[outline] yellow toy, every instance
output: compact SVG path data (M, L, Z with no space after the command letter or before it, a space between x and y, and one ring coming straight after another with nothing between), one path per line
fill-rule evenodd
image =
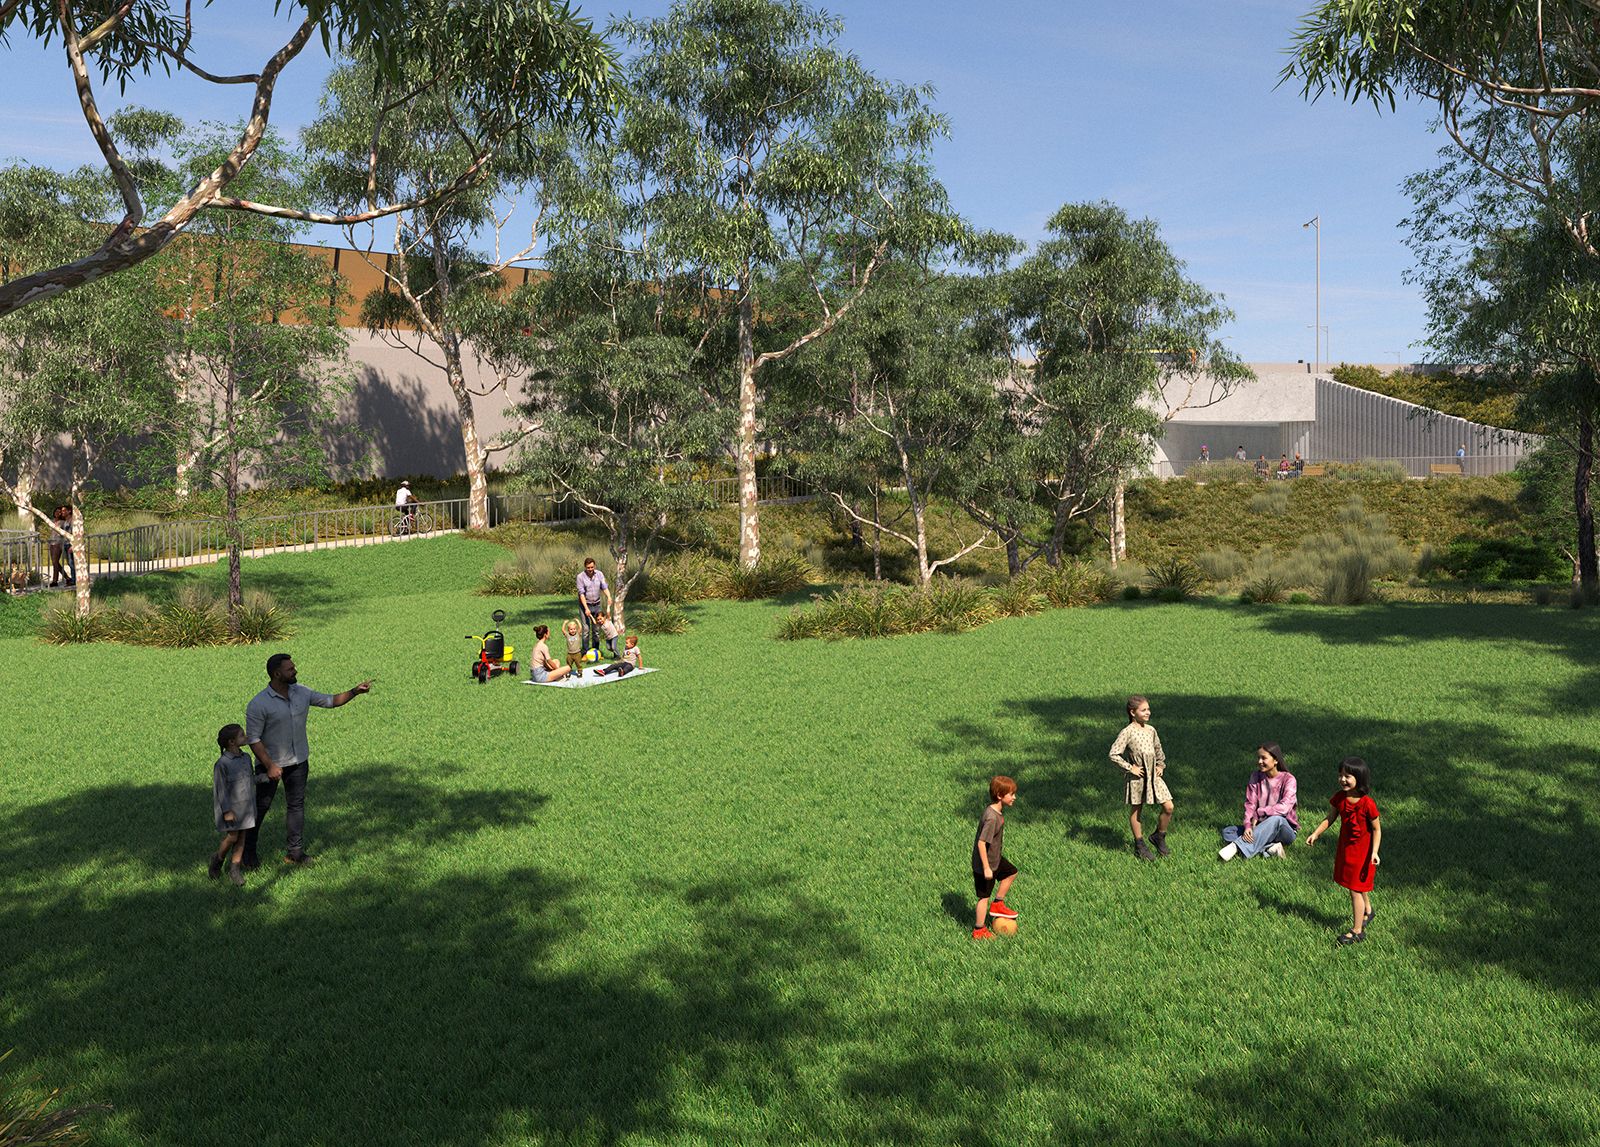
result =
M494 674L508 672L515 677L518 667L513 647L505 643L504 635L497 627L482 635L467 635L467 639L480 641L479 657L471 664L470 672L479 684L485 684ZM496 627L504 622L505 612L496 608L491 616Z

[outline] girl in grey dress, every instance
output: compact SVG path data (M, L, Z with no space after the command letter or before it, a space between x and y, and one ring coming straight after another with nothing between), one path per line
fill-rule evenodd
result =
M256 825L255 780L252 760L242 749L246 732L239 724L229 724L218 732L217 741L222 754L215 763L213 773L214 817L216 830L223 835L221 844L209 860L208 871L212 879L220 877L225 859L231 850L232 860L228 877L234 885L243 885L242 860L246 831Z
M1173 804L1171 794L1164 780L1165 759L1159 736L1153 726L1149 724L1150 706L1147 698L1137 695L1128 698L1127 709L1130 722L1119 734L1110 749L1110 760L1126 774L1125 799L1130 808L1129 818L1135 855L1142 860L1151 860L1153 856L1143 837L1140 815L1143 805L1154 804L1161 808L1156 830L1150 836L1157 853L1164 857L1171 854L1166 842L1166 833L1173 814Z

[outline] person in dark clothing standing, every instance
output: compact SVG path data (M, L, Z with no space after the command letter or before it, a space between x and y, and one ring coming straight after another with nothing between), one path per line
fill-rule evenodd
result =
M269 685L251 700L246 711L245 740L255 758L257 824L246 833L242 867L247 870L259 867L258 836L282 779L287 798L287 835L286 862L299 865L311 861L304 849L305 800L309 763L306 723L309 707L335 708L370 690L370 680L335 695L319 693L297 683L296 667L289 653L277 653L267 659Z

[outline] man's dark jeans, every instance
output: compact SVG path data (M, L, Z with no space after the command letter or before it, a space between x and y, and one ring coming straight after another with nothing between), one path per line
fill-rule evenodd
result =
M591 621L591 616L597 616L603 607L600 602L588 603L580 596L579 600L580 610L579 618L581 629L581 638L585 652L591 648L599 651L604 638L603 631L598 620Z
M286 851L289 856L304 855L305 801L309 761L283 768L281 779L286 795L287 838ZM256 766L256 826L246 831L242 863L248 867L258 864L258 835L276 794L279 781L268 777L265 768L258 762Z

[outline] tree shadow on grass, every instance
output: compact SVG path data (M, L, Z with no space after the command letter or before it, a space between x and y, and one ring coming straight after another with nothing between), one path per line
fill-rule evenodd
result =
M1481 1059L1466 1063L1435 1061L1406 1081L1397 1080L1389 1062L1309 1045L1290 1036L1220 1071L1208 1073L1186 1085L1185 1127L1145 1136L1145 1142L1225 1142L1245 1144L1416 1143L1498 1146L1510 1143L1573 1143L1587 1141L1594 1128L1584 1129L1583 1113L1551 1100L1534 1104L1507 1101L1495 1087L1486 1084L1500 1069L1501 1049L1484 1049ZM1364 1015L1373 1002L1358 1005L1352 995L1352 1016ZM1360 1039L1361 1021L1352 1018L1351 1038Z
M369 850L363 868L330 863L236 890L204 879L186 827L181 847L165 827L193 801L188 785L99 788L0 816L0 963L13 1042L51 1079L95 1078L93 1100L112 1103L121 1135L166 1144L438 1143L657 1140L728 1135L729 1125L699 1114L710 1091L761 1107L805 1085L802 1064L814 1044L842 1039L831 1005L858 970L861 952L823 904L810 901L780 875L692 884L658 883L643 893L676 904L690 925L633 950L613 944L587 958L584 920L571 881L528 866L439 874L440 851L486 827L528 822L545 798L510 803L503 792L399 789L386 798L375 768L314 790L313 810L334 838L359 831ZM137 880L92 865L163 864L189 871ZM534 815L528 831L547 831Z
M1592 889L1600 880L1600 834L1590 809L1574 799L1553 804L1526 785L1507 784L1537 760L1539 782L1561 793L1588 792L1600 770L1600 751L1566 742L1532 746L1489 713L1481 719L1388 721L1298 702L1291 711L1269 697L1169 692L1153 700L1169 763L1166 775L1176 803L1175 833L1210 832L1239 819L1254 746L1269 739L1283 744L1299 784L1301 830L1308 831L1326 813L1339 759L1359 754L1373 767L1374 794L1384 814L1385 836L1376 900L1440 894L1472 910L1404 922L1403 939L1442 965L1469 971L1494 964L1532 982L1586 998L1600 988L1600 961L1547 959L1548 942L1576 953L1600 947L1600 920L1591 909ZM1030 822L1057 825L1067 836L1099 843L1118 831L1106 825L1123 814L1121 777L1105 756L1117 729L1124 698L1108 697L1035 697L1004 704L991 719L947 722L923 739L928 756L946 762L965 793L978 794L1000 759L1020 783L1018 809ZM1312 851L1294 850L1294 862L1324 880L1332 865L1333 840ZM1334 918L1317 910L1271 905L1322 927ZM950 810L964 822L976 816L970 797Z

